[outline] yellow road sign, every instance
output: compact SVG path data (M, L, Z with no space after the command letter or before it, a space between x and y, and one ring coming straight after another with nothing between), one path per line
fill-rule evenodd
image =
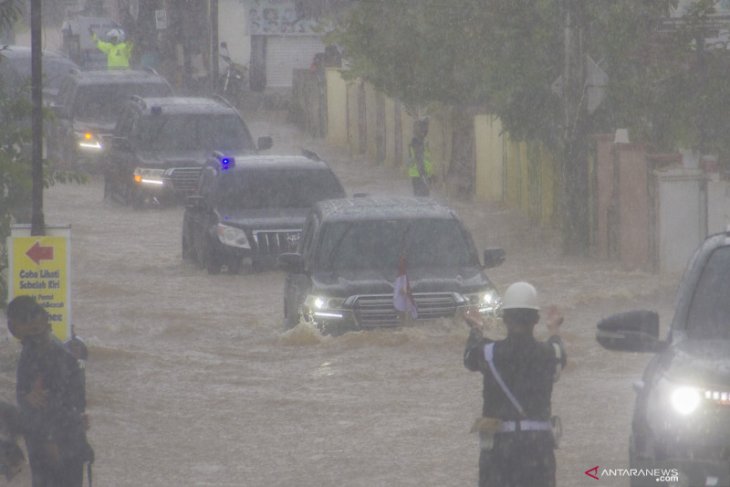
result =
M23 295L31 296L48 311L54 334L61 340L66 340L71 337L70 263L70 227L46 227L46 236L30 236L30 226L16 225L11 227L11 235L8 239L9 274L8 279L9 300L16 296Z

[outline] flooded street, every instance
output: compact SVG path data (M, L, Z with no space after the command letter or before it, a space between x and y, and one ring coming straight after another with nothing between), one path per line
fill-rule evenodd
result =
M94 484L104 486L459 486L476 485L478 444L468 431L481 409L481 376L462 367L462 352L468 329L463 323L441 322L415 328L352 333L339 337L323 337L303 325L284 333L282 308L283 272L273 271L212 275L181 258L182 207L138 211L103 200L101 178L84 185L57 185L44 193L47 224L71 224L73 322L90 347L87 375L92 444L96 451ZM505 264L487 273L501 292L515 279L534 282L544 303L561 305L566 317L563 331L570 362L552 396L554 412L562 417L566 433L557 454L559 486L578 487L594 481L582 473L591 467L628 468L628 438L633 400L632 381L637 380L649 356L606 352L595 341L595 321L612 312L638 308L658 309L663 327L670 321L673 295L678 277L621 271L615 263L562 257L554 235L495 205L464 203L439 192L434 196L455 208L473 234L478 248L504 247L508 256ZM410 194L410 182L391 168L376 166L304 134L278 116L258 118L250 124L254 136L273 135L275 153L296 153L302 148L315 150L332 166L349 192ZM14 368L20 346L5 335L0 347L2 399L14 401ZM602 479L601 485L629 485L625 479ZM26 471L12 485L29 485Z

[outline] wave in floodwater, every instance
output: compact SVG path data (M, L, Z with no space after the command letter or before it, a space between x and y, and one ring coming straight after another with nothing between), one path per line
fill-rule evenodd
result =
M295 327L280 334L277 340L278 344L285 346L300 347L323 346L347 348L356 348L372 346L381 347L397 347L407 344L416 345L436 342L441 343L463 343L468 335L468 327L453 320L447 319L420 322L414 325L367 330L350 331L337 336L329 335L323 335L315 326L305 323L301 323Z

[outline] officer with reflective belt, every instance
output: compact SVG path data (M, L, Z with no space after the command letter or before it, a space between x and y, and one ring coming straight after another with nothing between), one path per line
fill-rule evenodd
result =
M556 430L559 430L559 418L551 416L551 398L553 385L567 361L559 331L563 318L554 306L547 309L546 324L550 336L545 342L537 341L533 335L534 326L540 320L537 292L530 283L518 282L508 287L503 300L503 319L509 335L503 340L493 341L483 336L481 328L484 323L477 310L466 311L464 318L471 328L464 354L464 364L470 371L480 371L483 375L483 416L476 421L472 430L480 434L479 487L554 487L556 471L554 449L557 445Z

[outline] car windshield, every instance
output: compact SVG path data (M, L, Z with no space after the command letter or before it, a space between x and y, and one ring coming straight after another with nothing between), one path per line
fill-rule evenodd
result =
M139 140L139 147L144 150L163 151L187 151L202 150L208 152L212 150L229 151L251 151L255 149L253 141L244 123L235 114L179 114L177 115L154 115L141 119L135 130L136 136Z
M344 222L335 222L328 224L323 228L322 243L318 250L317 262L319 267L327 270L350 269L397 269L401 253L405 255L408 267L430 267L434 266L455 267L474 264L473 252L458 222L452 219L416 219L410 220L394 219L386 220Z
M714 251L705 265L695 290L689 310L687 322L687 331L688 337L696 339L730 339L730 247L721 247Z
M74 105L74 116L81 120L89 120L105 122L114 122L118 117L124 102L130 95L136 95L150 97L158 97L170 95L170 87L163 83L119 83L93 86L80 86Z
M320 200L343 197L344 192L339 182L331 171L325 168L317 169L298 169L286 168L278 169L267 168L259 170L240 171L221 177L216 195L217 203L220 208L230 210L241 209L288 208L308 208Z

